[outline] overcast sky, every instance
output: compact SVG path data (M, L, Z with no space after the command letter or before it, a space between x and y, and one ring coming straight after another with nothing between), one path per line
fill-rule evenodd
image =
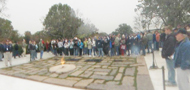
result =
M3 12L9 17L5 17L9 20L12 21L12 24L15 30L18 30L20 34L24 34L24 32L29 30L33 33L34 33L43 29L42 20L47 14L52 5L60 3L65 4L67 4L76 11L80 13L79 14L82 18L86 19L86 18L92 23L102 32L110 33L115 30L118 26L119 24L126 23L132 27L133 29L134 23L134 18L135 14L134 9L138 3L138 0L8 0L7 3L7 9Z

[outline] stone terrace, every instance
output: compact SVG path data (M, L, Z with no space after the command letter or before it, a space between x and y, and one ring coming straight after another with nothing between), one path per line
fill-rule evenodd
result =
M120 56L116 57L91 58L87 57L67 57L64 59L81 59L78 61L66 61L66 64L73 64L77 66L78 67L74 70L67 73L59 74L55 73L51 73L49 72L49 68L53 66L60 65L60 59L62 58L58 58L58 60L50 59L38 61L35 61L30 63L12 67L0 69L0 74L8 75L12 76L26 79L33 80L46 83L59 85L61 86L65 86L84 89L101 90L154 90L153 87L152 82L151 82L144 58L145 57L139 57L135 58L131 57L121 57ZM84 62L89 59L100 59L103 61L99 62Z

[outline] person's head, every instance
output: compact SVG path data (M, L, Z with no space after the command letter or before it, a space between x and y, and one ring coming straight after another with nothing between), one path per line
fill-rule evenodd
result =
M9 41L9 44L12 44L12 41Z
M66 44L68 41L66 38L65 40Z
M184 29L179 29L178 32L175 33L176 40L179 42L183 40L187 37L187 31Z
M122 38L125 38L125 35L123 33Z
M30 42L29 40L29 44L32 44L31 40Z
M175 28L173 30L175 34L178 30L179 29Z
M165 33L165 30L163 28L162 33Z
M91 41L90 37L89 39L88 37L88 41Z
M172 27L170 26L165 26L164 30L165 28L165 34L169 35L170 34L172 33Z
M186 30L190 30L190 25L189 23L186 27Z
M5 44L6 42L7 46L9 44L9 40L6 40Z

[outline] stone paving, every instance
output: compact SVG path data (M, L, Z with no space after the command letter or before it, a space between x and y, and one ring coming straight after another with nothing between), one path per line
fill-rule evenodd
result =
M47 83L58 85L71 87L84 89L101 90L154 90L149 75L144 59L145 58L140 56L136 58L132 57L123 57L120 56L116 57L105 57L101 58L97 57L93 58L87 57L67 57L64 59L81 59L78 61L66 61L66 64L72 64L76 65L76 69L67 73L61 73L59 74L55 73L51 73L49 72L49 68L61 64L60 58L57 59L59 60L54 60L54 58L48 59L46 60L36 61L29 63L17 66L6 68L0 69L0 74L8 75L21 78L37 81ZM102 61L100 62L85 62L85 61L90 59L102 59Z

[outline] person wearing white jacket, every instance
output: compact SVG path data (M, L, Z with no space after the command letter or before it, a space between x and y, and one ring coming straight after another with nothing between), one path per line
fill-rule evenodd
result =
M60 55L61 56L62 56L62 52L63 44L62 40L59 40L58 45L57 43L58 47L58 52Z
M67 57L68 55L68 53L69 49L68 51L70 44L66 38L64 46L65 54Z
M92 47L93 53L93 57L96 56L96 42L94 38L92 40Z
M89 57L92 56L92 42L90 38L89 37L87 44L88 45Z

